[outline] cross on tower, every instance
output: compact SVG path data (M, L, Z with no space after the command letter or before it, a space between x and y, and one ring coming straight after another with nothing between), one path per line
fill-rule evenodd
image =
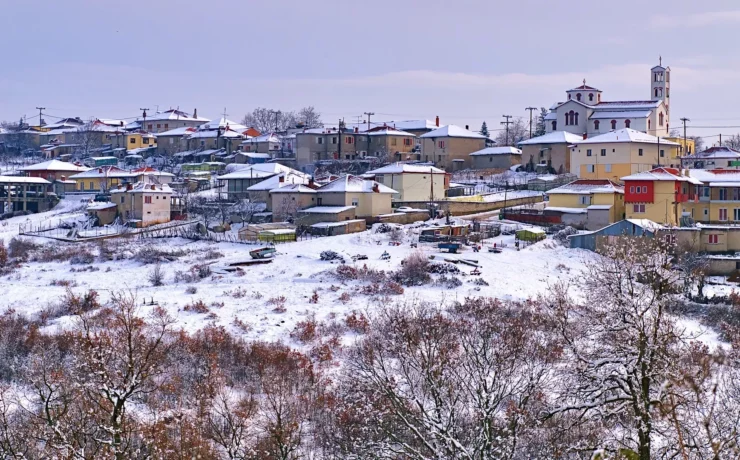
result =
M659 65L662 66L662 56L663 55L659 56Z

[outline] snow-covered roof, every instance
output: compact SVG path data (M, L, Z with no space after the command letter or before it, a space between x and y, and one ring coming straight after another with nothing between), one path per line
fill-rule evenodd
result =
M648 230L654 232L665 228L664 226L653 221L648 219L625 219L629 222L640 227Z
M270 190L270 194L279 193L302 193L315 194L316 190L303 184L289 184Z
M289 173L299 175L305 177L309 177L306 174L278 163L264 163L260 164L249 165L227 174L216 177L220 180L241 179L250 179L263 177L266 178L279 173Z
M195 132L197 130L192 127L181 127L173 129L167 131L161 132L157 134L158 137L173 136L184 136Z
M90 169L80 173L70 176L70 178L75 180L89 178L99 178L104 177L113 178L132 177L135 175L129 171L110 165L106 165Z
M517 155L521 155L522 151L514 147L490 147L468 154L471 156L477 156L500 155L511 155L509 154Z
M268 191L279 188L286 185L299 184L307 185L311 179L307 176L302 174L294 174L292 171L287 173L282 173L274 175L258 183L247 188L247 191Z
M259 159L269 159L271 158L270 154L265 153L245 152L237 152L241 155L243 155L250 158Z
M244 144L253 144L263 142L281 143L279 142L281 141L280 137L273 133L268 133L258 136L254 137L250 137L241 143Z
M247 131L248 127L228 119L222 117L217 121L210 121L198 127L199 130L216 130L220 128L226 128L228 125L228 128L234 131L240 132Z
M627 143L632 142L636 143L659 144L669 146L679 146L677 143L656 137L641 131L639 131L629 128L625 128L613 131L586 139L575 142L575 144L589 144L612 143Z
M89 204L86 209L89 210L100 210L114 208L117 206L115 203L109 202L94 202L90 204Z
M602 92L596 88L589 86L584 83L580 86L571 89L566 92L577 91L593 91Z
M653 109L658 107L662 101L608 101L604 102L600 102L593 107L595 111L610 110L626 110L649 109Z
M547 195L560 194L572 194L587 195L599 193L600 194L624 193L624 188L621 186L607 179L594 179L596 180L579 179L568 184L549 190Z
M587 208L569 207L546 206L545 210L565 213L570 214L587 214Z
M455 125L446 125L446 126L439 128L421 135L420 138L431 138L450 137L467 138L486 139L486 136L480 134Z
M393 136L402 136L415 137L415 135L411 133L391 127L383 127L382 129L372 130L365 133L369 136L382 136L386 135Z
M319 188L318 192L334 192L369 193L383 193L394 194L398 192L386 186L375 181L364 179L360 177L350 175L346 175L335 180Z
M111 194L116 193L155 193L172 194L173 192L169 185L165 184L155 184L147 182L138 182L130 187L130 189L128 185L121 185L117 188L110 191Z
M188 139L214 138L218 137L225 138L244 138L245 135L235 131L229 129L224 131L214 130L198 130L188 135Z
M72 128L68 127L66 128L59 128L47 131L48 132L41 133L42 135L47 136L55 136L71 132L77 132L77 131L76 127Z
M731 159L740 158L740 152L725 146L717 146L715 147L711 147L701 152L698 152L692 155L688 155L682 158L684 159L698 160L709 159Z
M15 176L0 176L0 183L17 183L40 184L49 184L52 183L42 178L35 177Z
M57 160L52 160L40 163L39 163L21 168L22 171L59 171L78 172L87 171L89 168L83 166L79 166L74 164Z
M161 112L157 112L152 115L147 115L146 120L147 122L152 121L163 121L172 120L201 122L205 123L211 120L206 118L200 117L194 117L187 113L179 110L173 109ZM142 119L136 121L144 121Z
M444 170L431 166L424 166L415 164L393 163L368 172L369 175L378 174L395 174L408 173L447 174Z
M519 145L557 144L562 143L573 144L583 140L583 136L564 131L554 131L543 135L519 142Z
M735 183L727 186L740 186L740 171L736 170L725 170L721 169L717 170L689 169L687 172L689 176L703 183L709 183L713 184L718 183Z
M620 178L623 181L674 181L689 182L694 184L701 185L701 181L695 177L682 175L680 170L672 168L659 167L661 168L655 168L649 171L645 171Z
M321 228L340 227L345 226L351 223L356 223L364 221L363 219L351 219L353 220L348 220L337 222L322 222L311 225L312 228Z
M591 205L586 208L589 210L608 210L612 208L614 206L612 205L605 204L601 205Z
M309 208L299 211L305 213L330 214L336 214L357 208L354 206L317 206L315 207Z
M629 110L625 111L595 111L590 117L590 119L633 119L646 118L651 114L651 110Z

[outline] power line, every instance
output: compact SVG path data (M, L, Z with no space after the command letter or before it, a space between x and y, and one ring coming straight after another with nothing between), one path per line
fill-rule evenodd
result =
M505 121L500 122L500 124L505 125L506 136L505 139L505 145L509 146L509 125L514 122L510 121L510 119L514 117L510 116L512 115L503 115L501 116L507 120Z
M538 109L534 108L536 107L528 107L524 109L529 111L529 137L531 140L532 136L532 119L533 111Z

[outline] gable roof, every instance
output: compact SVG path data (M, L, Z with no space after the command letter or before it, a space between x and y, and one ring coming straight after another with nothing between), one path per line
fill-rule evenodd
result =
M196 129L192 127L181 127L162 132L157 133L157 137L174 136L183 136L188 135L196 131Z
M583 140L583 136L564 131L554 131L543 135L519 142L518 145L527 145L550 144L559 144L557 143L574 144Z
M717 146L708 148L701 152L698 152L694 154L684 156L683 159L692 159L696 160L705 159L725 159L740 158L740 152L731 148L723 146Z
M372 180L367 180L360 177L350 175L346 175L335 180L319 188L317 192L335 192L368 193L385 193L394 194L398 192L384 185Z
M385 135L400 136L404 136L415 137L415 135L411 133L398 129L388 126L383 126L381 127L377 127L365 132L369 136L380 136Z
M21 168L22 171L57 171L80 172L87 171L89 168L83 166L79 166L74 164L57 160L52 160L40 163L39 163Z
M645 171L620 178L623 181L672 181L689 182L694 184L701 185L701 181L691 176L686 176L682 175L680 170L674 168L658 167L649 171Z
M486 139L486 136L476 133L455 125L447 125L424 134L419 137L424 138L454 137L462 138L467 138Z
M270 194L281 193L303 193L314 194L318 192L316 190L303 184L287 184L287 185L270 190Z
M568 184L552 189L547 192L549 194L583 194L602 193L606 194L617 193L624 193L624 187L606 179L601 179L593 180L579 179Z
M308 185L311 178L304 175L294 174L292 171L287 173L282 173L274 175L258 183L247 188L247 191L268 191L289 185L296 184Z
M200 117L194 117L187 113L176 109L171 109L169 110L155 113L146 117L146 122L153 121L161 121L172 120L202 122L208 122L211 120L206 118ZM137 122L143 122L143 119L137 119Z
M241 179L245 179L266 178L281 173L289 173L298 175L304 177L309 177L308 175L278 163L260 163L246 166L237 170L217 177L218 180Z
M717 183L728 183L733 182L734 184L729 186L740 186L740 171L732 169L716 169L712 170L694 169L690 169L686 171L690 177L700 181L703 183L709 183L716 186Z
M575 144L588 144L611 143L629 143L627 142L654 144L660 143L661 145L672 146L677 146L680 144L660 138L648 134L644 132L635 130L630 128L624 128L575 142Z
M513 154L514 155L521 155L522 151L514 147L490 147L468 154L471 156L501 155Z
M584 83L580 86L574 88L568 91L568 92L573 91L585 90L592 91L601 91L596 88L589 86Z
M198 129L203 130L216 130L220 128L225 128L228 126L231 130L239 132L247 131L248 127L223 117L216 121L209 121L198 127Z
M395 174L408 173L447 174L444 170L431 166L424 166L415 164L393 163L367 172L367 174Z

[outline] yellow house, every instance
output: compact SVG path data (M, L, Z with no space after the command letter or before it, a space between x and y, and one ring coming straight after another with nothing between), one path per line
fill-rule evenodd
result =
M624 199L624 191L623 187L607 179L592 180L580 179L547 192L549 199L547 209L564 211L570 209L582 209L587 215L587 220L592 222L587 227L599 228L623 219L625 214Z
M110 190L126 182L132 182L136 176L132 173L115 166L102 166L97 168L93 168L81 173L70 176L69 179L75 181L77 191L104 192Z
M136 149L145 148L157 147L157 139L155 135L150 133L138 132L134 132L130 133L126 133L124 137L125 139L125 146L127 150L132 150Z
M472 163L469 154L484 149L486 145L486 137L480 134L455 125L448 125L420 136L423 161L433 163L437 166L448 171L453 171L470 168Z
M120 186L111 191L111 201L116 204L118 213L126 222L135 223L137 227L142 227L169 222L171 218L171 199L173 192L168 185L163 185L141 182L134 184L128 184Z
M678 154L681 156L690 155L696 153L695 148L695 139L686 138L684 141L684 137L677 136L675 137L670 137L660 138L662 139L679 144Z
M356 176L346 175L327 184L317 189L317 206L356 206L356 218L368 218L392 212L392 197L397 191L375 181L371 180L366 180Z
M582 140L571 147L571 173L575 174L584 179L607 179L618 182L623 177L645 171L649 171L657 166L675 166L680 164L679 155L679 144L638 131L629 128L625 128L587 139Z

